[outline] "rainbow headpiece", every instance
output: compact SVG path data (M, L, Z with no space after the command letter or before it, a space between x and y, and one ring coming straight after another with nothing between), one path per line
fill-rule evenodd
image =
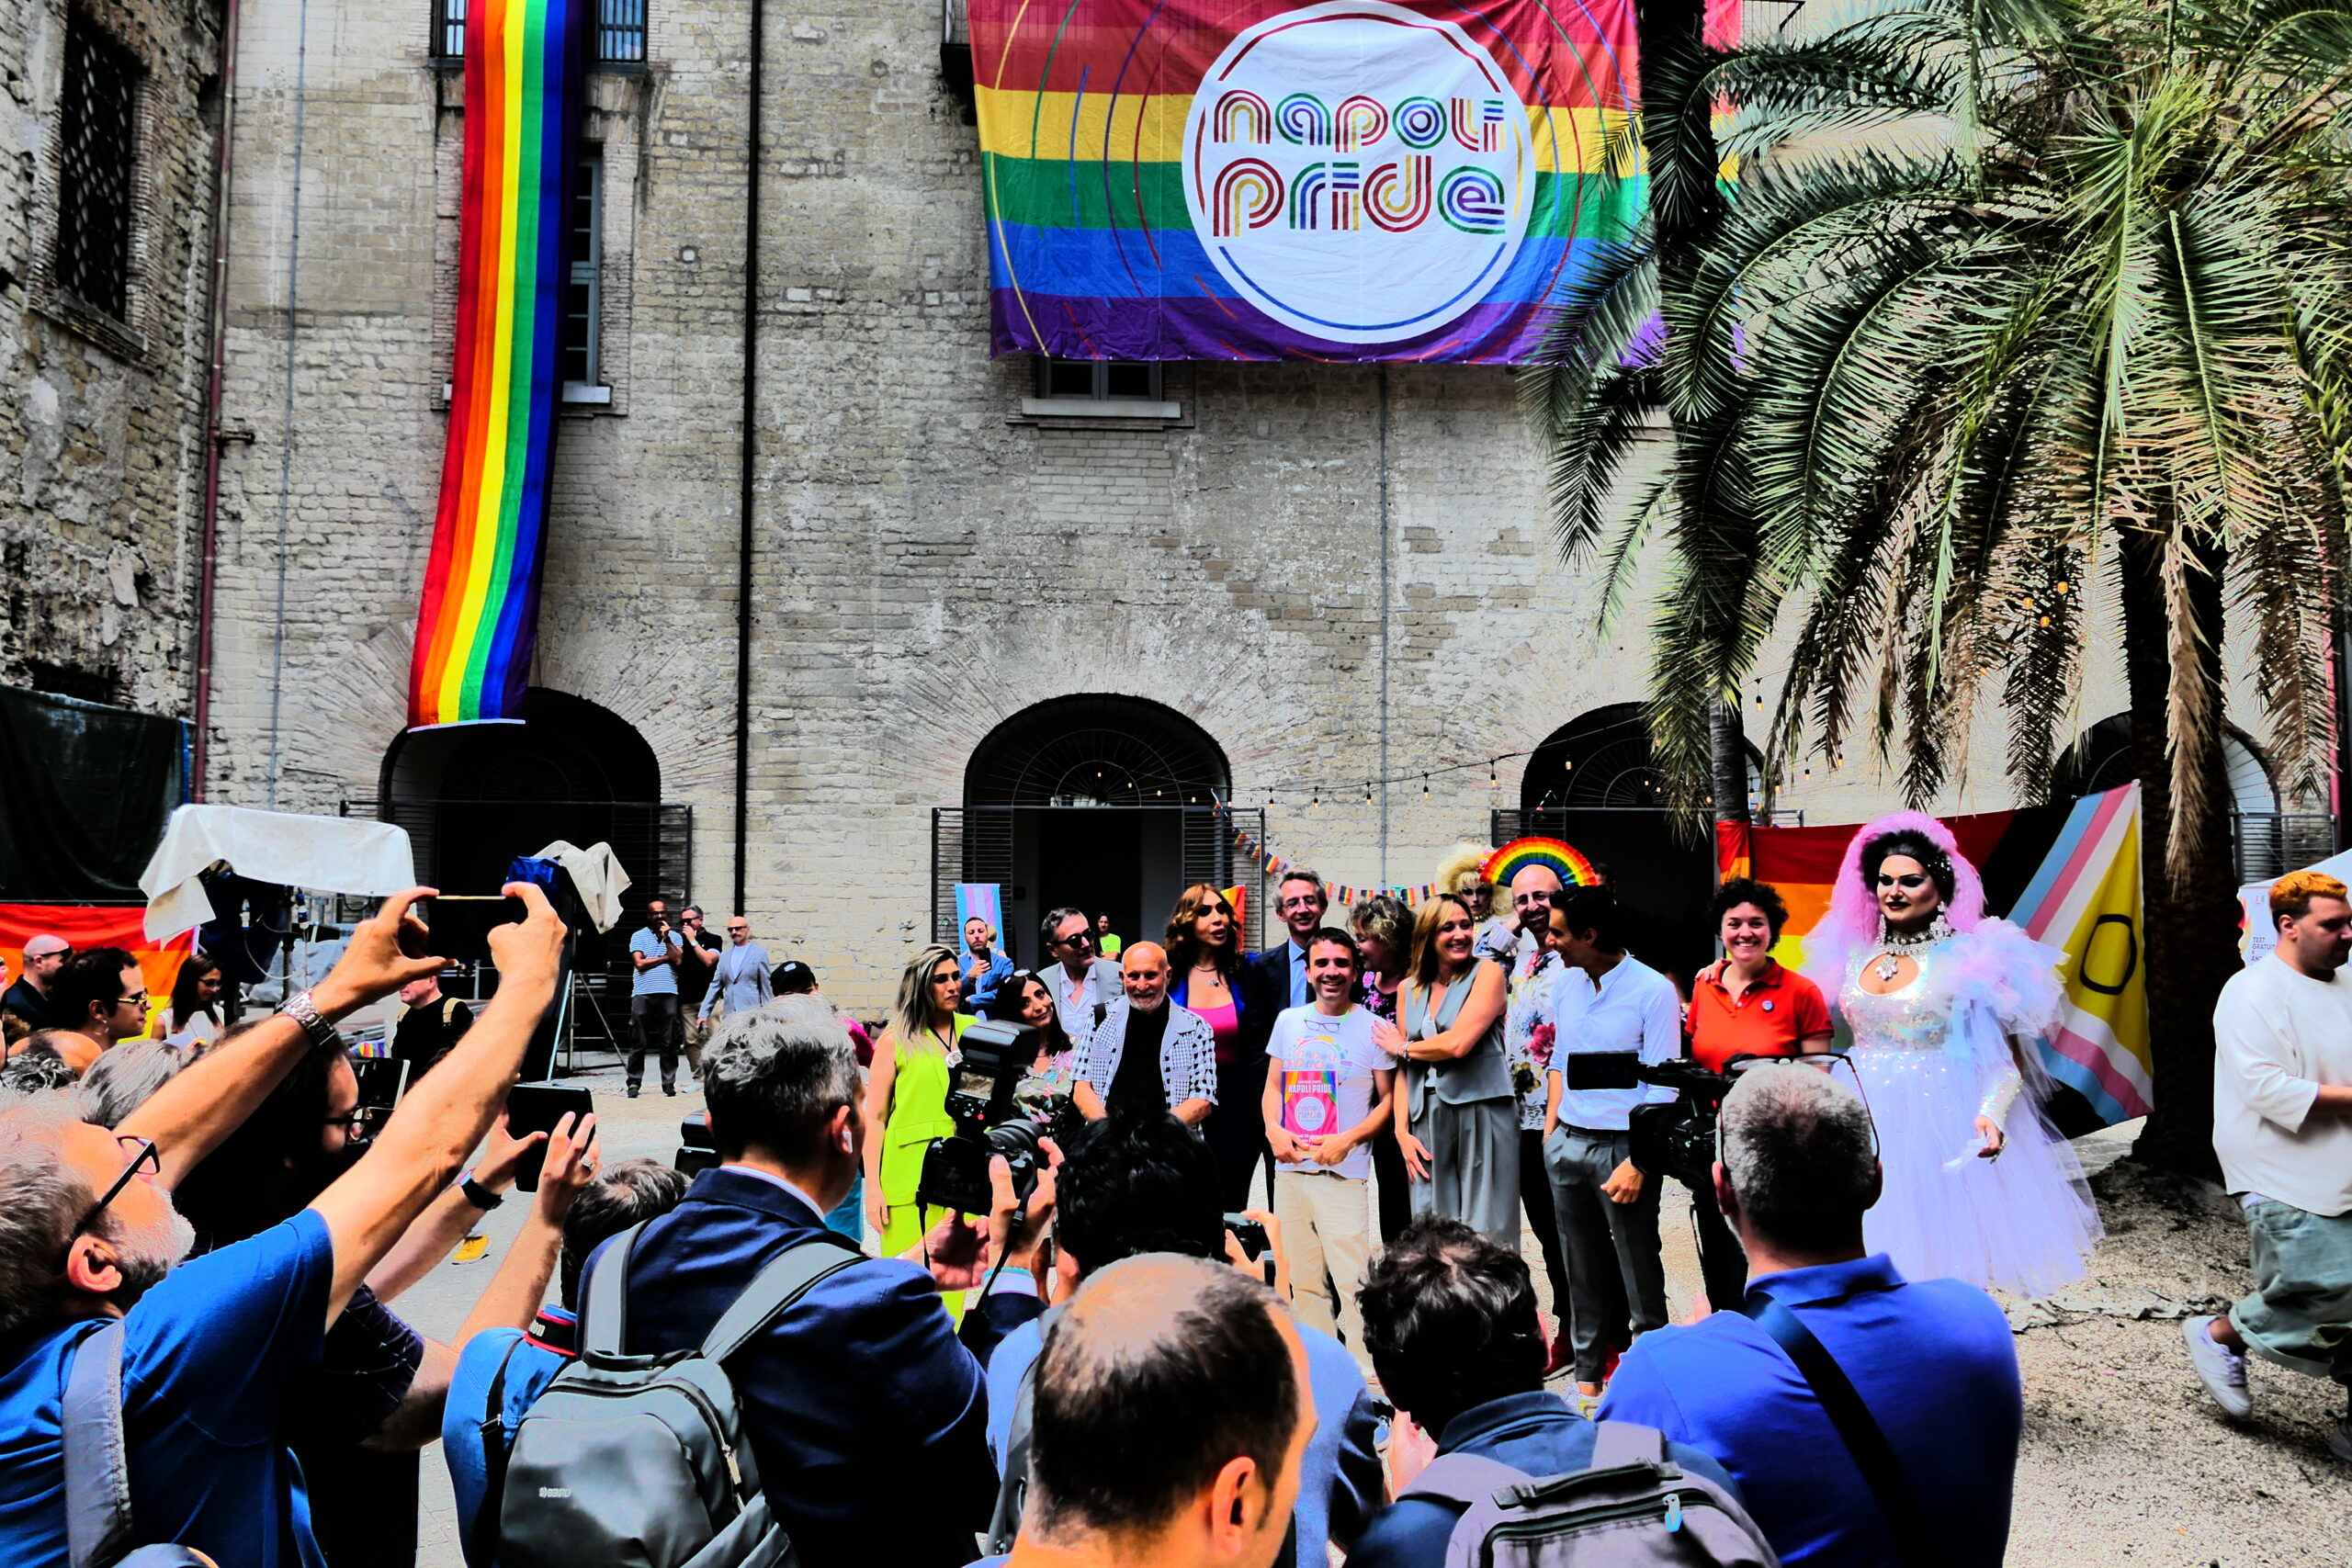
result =
M1518 872L1529 866L1544 866L1554 871L1566 886L1596 886L1600 879L1592 863L1578 851L1561 840L1528 836L1498 847L1484 863L1481 871L1484 879L1491 886L1507 886Z

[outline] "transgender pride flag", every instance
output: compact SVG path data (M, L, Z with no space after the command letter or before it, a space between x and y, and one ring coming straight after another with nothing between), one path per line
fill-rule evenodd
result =
M1542 340L1544 313L1597 244L1627 234L1642 212L1643 177L1628 160L1625 129L1635 89L1632 0L1510 0L1494 5L1340 0L1302 6L1264 0L971 0L970 16L989 240L994 351L1082 358L1518 361Z

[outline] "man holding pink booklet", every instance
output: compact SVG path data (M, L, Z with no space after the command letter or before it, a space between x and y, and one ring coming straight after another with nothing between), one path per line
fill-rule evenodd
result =
M1336 1323L1361 1364L1370 1367L1356 1292L1369 1261L1372 1245L1369 1201L1370 1143L1388 1127L1392 1100L1379 1094L1375 1075L1394 1068L1394 1061L1373 1042L1373 1015L1355 1003L1363 960L1349 933L1324 927L1306 939L1306 967L1312 1000L1279 1014L1268 1043L1269 1065L1262 1107L1270 1144L1279 1163L1272 1197L1293 1286L1294 1304L1301 1322L1329 1334Z

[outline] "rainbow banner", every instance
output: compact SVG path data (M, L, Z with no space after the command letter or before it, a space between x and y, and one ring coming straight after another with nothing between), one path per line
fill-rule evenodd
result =
M971 0L970 16L990 257L994 351L1091 359L1515 362L1541 341L1548 303L1562 297L1597 245L1628 235L1642 213L1645 184L1622 135L1636 90L1633 0L1508 0L1477 8L1446 0L1210 3L1206 0Z
M456 361L439 502L414 644L408 720L412 728L481 722L518 722L534 654L554 439L561 394L560 336L588 52L595 22L592 0L474 0L466 17L464 150Z
M2061 1091L2050 1111L2063 1131L2074 1135L2149 1112L2154 1094L2141 926L2139 844L2140 796L2137 784L2048 806L1943 818L1984 883L1987 913L2006 916L2035 939L2065 951L2064 1004L2053 1036L2039 1042L2041 1061ZM1858 825L1772 829L1718 823L1717 861L1723 877L1750 876L1774 885L1791 913L1775 955L1790 964L1802 962L1802 938L1826 913L1839 863Z

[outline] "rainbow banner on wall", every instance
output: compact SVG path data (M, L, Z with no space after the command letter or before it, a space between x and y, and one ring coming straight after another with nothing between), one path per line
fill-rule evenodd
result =
M2042 1064L2062 1092L2049 1110L2070 1136L2148 1113L2154 1095L2140 909L2140 795L2137 784L2049 806L1942 818L1984 880L1987 913L2006 916L2030 936L2068 953L2064 968L2064 1003L2053 1035L2039 1043ZM1774 885L1791 913L1776 954L1785 963L1801 963L1802 938L1825 915L1840 860L1858 825L1762 829L1725 822L1717 826L1717 861L1722 876L1747 875Z
M1510 0L1476 8L1445 0L1335 0L1303 6L1274 0L971 0L970 19L990 254L994 351L1092 359L1515 362L1541 341L1547 302L1561 297L1596 245L1628 234L1643 210L1644 180L1625 161L1623 130L1636 91L1633 0ZM1735 7L1719 0L1710 28L1724 38Z
M561 393L560 336L588 53L595 23L592 0L474 0L466 16L464 149L456 362L438 509L415 637L408 722L413 728L480 722L519 722L534 653L554 442Z

